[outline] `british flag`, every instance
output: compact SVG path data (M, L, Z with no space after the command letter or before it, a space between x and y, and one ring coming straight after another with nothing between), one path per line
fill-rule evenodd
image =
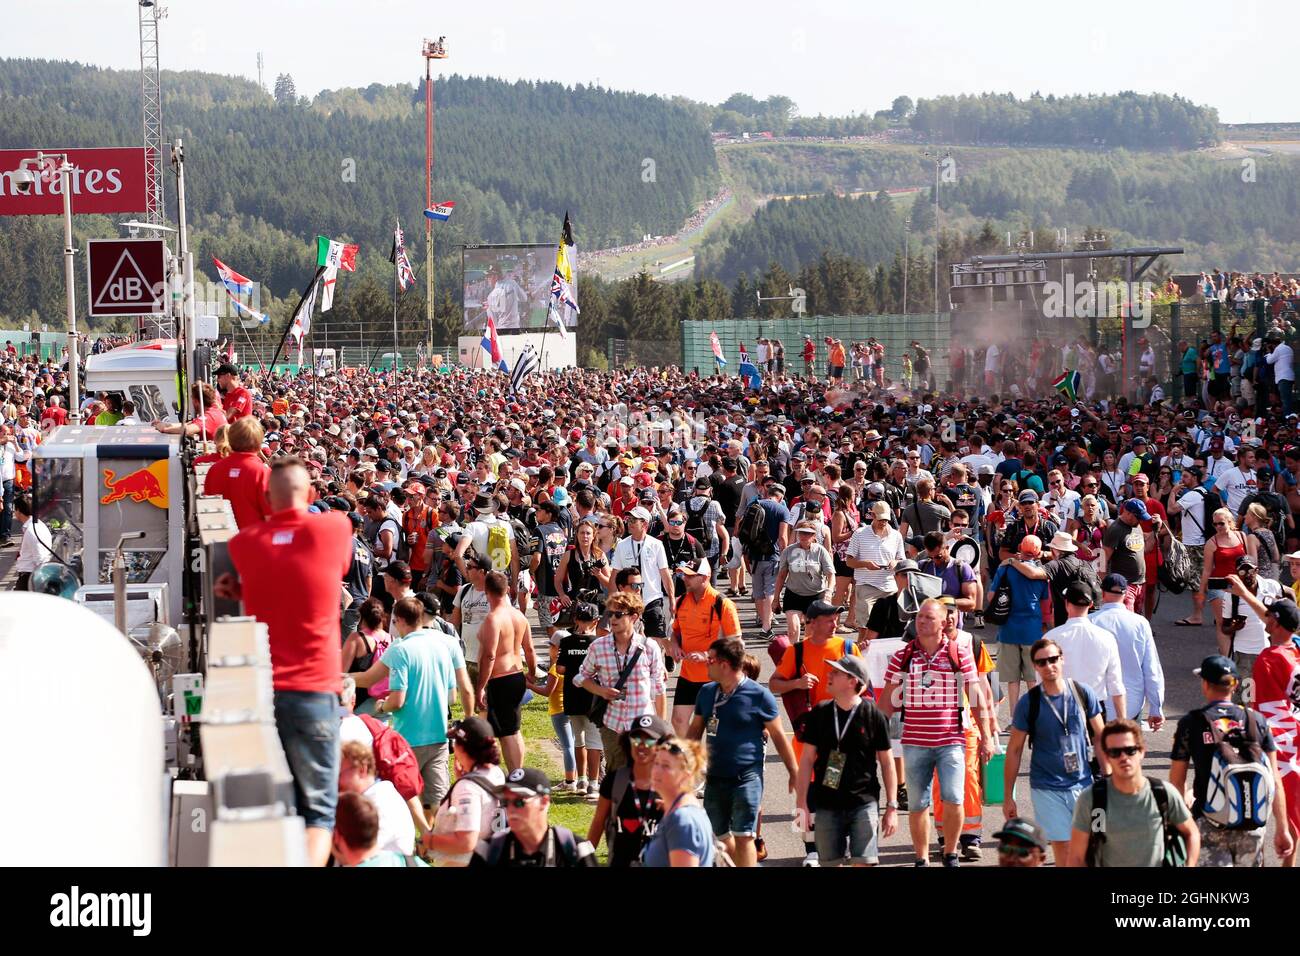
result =
M415 284L416 278L404 248L404 234L399 224L395 229L393 245L389 260L395 264L397 271L397 279L400 290L404 291Z

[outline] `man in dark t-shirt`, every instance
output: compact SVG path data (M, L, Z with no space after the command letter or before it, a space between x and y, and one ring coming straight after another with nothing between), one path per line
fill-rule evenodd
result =
M797 733L802 749L796 787L796 805L801 816L815 815L815 833L820 864L827 867L848 859L854 866L870 866L878 862L877 811L883 782L886 809L881 818L880 832L889 837L897 827L897 775L890 749L887 721L871 700L860 695L871 683L864 658L849 655L828 664L827 680L831 698L812 707Z
M579 601L574 610L574 628L571 634L560 639L556 657L557 673L562 676L564 683L563 693L564 711L569 719L574 738L579 794L597 786L603 751L599 729L588 717L594 696L587 690L574 684L591 644L597 639L596 628L600 613L595 605Z

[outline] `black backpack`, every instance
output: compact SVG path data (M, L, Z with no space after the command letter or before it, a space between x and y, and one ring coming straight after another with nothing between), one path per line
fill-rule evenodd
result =
M706 522L704 517L713 501L708 497L704 506L698 510L691 508L689 497L685 508L687 517L685 527L687 532L695 537L704 547L706 554L712 550L715 537L715 530L712 526L712 522Z
M775 546L766 530L767 512L757 500L750 504L741 521L739 528L739 539L747 557L757 561L766 560L775 553Z
M1185 867L1187 862L1187 849L1185 839L1180 831L1170 826L1168 817L1169 795L1164 781L1150 778L1149 782L1159 811L1163 838L1162 868ZM1085 860L1088 867L1099 867L1101 847L1106 841L1105 826L1109 778L1099 777L1094 780L1092 790L1093 800L1089 839Z

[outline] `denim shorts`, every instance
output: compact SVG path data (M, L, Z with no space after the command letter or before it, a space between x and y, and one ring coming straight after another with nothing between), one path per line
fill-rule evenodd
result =
M1079 796L1090 785L1080 785L1069 789L1061 790L1031 788L1031 797L1036 821L1043 830L1048 841L1055 842L1069 842L1071 837L1074 808Z
M752 594L754 599L769 598L775 596L775 585L779 561L772 559L766 559L754 563L751 569L752 581Z
M304 818L305 825L329 830L333 828L338 795L340 749L337 695L332 693L300 691L276 691L274 695L274 711L277 730L292 774L298 813Z
M878 805L875 800L851 809L820 809L815 812L814 834L819 858L822 866L836 865L847 861L854 864L878 864Z
M946 804L962 806L964 802L965 770L965 744L960 743L936 747L931 747L903 744L902 749L905 762L909 813L927 809L931 804L931 793L934 774L938 770L941 800Z
M763 778L761 769L746 772L735 778L707 776L703 803L716 836L723 838L730 836L756 836L763 793Z

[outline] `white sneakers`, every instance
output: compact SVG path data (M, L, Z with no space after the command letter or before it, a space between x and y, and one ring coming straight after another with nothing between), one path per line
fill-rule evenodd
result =
M802 863L802 867L820 867L819 854L814 850L807 854Z

